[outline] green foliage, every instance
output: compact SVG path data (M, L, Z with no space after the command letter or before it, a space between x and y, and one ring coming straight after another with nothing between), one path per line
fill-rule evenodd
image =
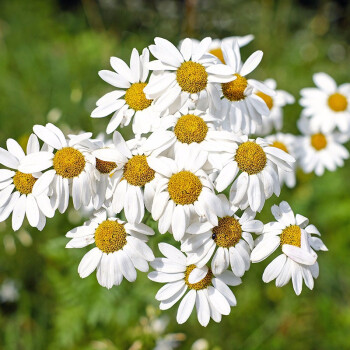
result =
M34 243L29 247L22 246L23 237L12 232L10 222L0 226L0 234L6 244L0 247L0 282L10 278L16 282L20 296L17 302L0 302L0 348L8 350L105 349L110 350L134 348L152 349L159 335L150 325L159 315L168 316L170 321L165 332L184 333L186 337L182 347L188 349L197 338L207 338L211 349L328 349L350 349L348 333L350 326L349 274L350 190L350 167L348 163L335 173L326 173L322 178L298 173L298 187L293 190L283 189L281 197L269 199L259 218L266 223L273 219L269 208L283 199L289 201L295 211L308 217L319 229L330 252L319 254L320 274L313 291L305 290L297 298L289 285L281 289L262 283L261 275L268 262L254 265L244 278L243 285L233 288L239 304L220 324L210 323L206 330L199 325L194 312L187 324L179 326L175 323L176 307L166 312L155 311L148 305L158 306L154 296L160 285L148 280L146 274L139 273L137 281L132 284L124 280L121 286L107 290L99 286L94 274L83 280L77 275L77 266L88 249L64 249L68 240L64 236L67 231L81 223L71 211L50 220L42 232L26 227ZM63 11L56 2L35 0L9 0L0 2L0 104L1 120L0 139L2 148L8 136L23 141L31 132L33 124L54 121L63 128L91 130L96 134L105 130L106 118L94 121L89 117L97 99L111 88L98 77L97 71L109 68L109 57L113 55L127 60L133 46L141 50L158 35L177 41L186 31L186 12L179 1L125 1L115 2L101 1L98 6L92 1L82 1L83 5ZM325 3L317 9L305 8L291 1L226 1L201 1L191 29L197 37L254 34L257 38L244 51L245 58L256 49L262 49L265 55L257 79L276 78L279 88L289 91L297 98L300 89L312 85L312 73L325 70L340 83L349 81L349 49L346 44L346 32L342 32L343 23L331 21L342 11L333 3ZM301 108L296 104L285 108L285 131L296 132L295 124ZM172 241L169 234L162 236L158 235L151 239L150 245L158 255L157 243L162 240ZM16 252L6 243L9 236L14 237Z

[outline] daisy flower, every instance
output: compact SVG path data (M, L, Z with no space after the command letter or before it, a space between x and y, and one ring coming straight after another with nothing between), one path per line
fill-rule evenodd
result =
M262 124L257 126L255 133L261 135L269 135L274 127L278 131L282 129L283 125L283 107L288 104L292 104L296 101L293 96L287 92L283 90L276 90L277 85L275 79L268 79L263 82L267 87L276 92L272 97L258 90L254 90L255 94L264 100L269 110L268 114L262 116Z
M123 127L128 125L134 116L132 126L134 134L149 133L159 118L158 114L152 107L152 100L145 97L144 89L147 85L147 80L149 73L148 65L149 61L149 50L144 48L141 57L136 49L133 49L130 60L130 67L123 61L116 57L111 57L110 63L115 72L107 70L103 70L99 72L100 78L118 89L108 93L101 98L96 103L97 106L91 114L91 118L100 118L105 117L113 113L113 115L107 127L106 131L109 135L119 126Z
M97 270L97 280L100 285L109 289L114 285L120 285L124 277L130 282L135 281L137 276L136 269L146 273L149 269L148 262L154 259L153 253L146 243L148 239L147 235L154 235L154 231L145 224L131 224L114 217L109 217L103 208L95 213L93 218L82 226L75 228L67 233L66 237L71 238L65 248L80 248L85 247L91 244L95 244L95 247L85 254L78 267L78 272L81 278L89 276L93 271Z
M169 309L183 297L179 306L177 314L177 322L180 324L185 323L191 314L195 305L196 307L198 320L202 326L207 326L211 318L216 322L221 322L221 315L228 315L232 306L236 306L236 298L228 286L236 286L241 283L241 279L237 277L230 271L226 271L221 274L216 274L206 266L199 268L194 265L188 265L184 254L179 250L173 246L165 243L159 243L159 249L166 258L155 258L151 265L156 271L149 272L148 277L153 281L161 283L167 283L156 293L156 298L160 303L160 309L165 310Z
M46 223L46 217L52 218L55 212L51 206L50 201L47 195L48 191L48 186L44 184L40 184L38 180L42 175L37 171L30 173L24 173L19 170L19 165L25 156L25 154L21 146L14 139L7 139L7 150L0 147L0 163L4 166L11 169L0 169L0 222L6 220L12 212L12 228L16 232L21 226L25 217L27 217L28 221L31 226L42 230ZM29 155L40 151L39 141L33 133L29 138L26 151Z
M348 136L337 133L323 133L318 130L320 129L311 129L311 124L307 119L301 118L298 123L299 130L305 135L299 137L299 141L296 148L295 153L301 167L306 174L314 171L316 175L321 176L326 169L330 171L335 171L338 167L342 167L344 164L344 160L349 158L349 152L341 143L342 139L346 140Z
M253 79L247 79L245 76L252 72L259 64L263 56L263 51L255 51L243 64L241 60L240 50L236 41L231 45L222 43L222 50L225 62L231 69L232 72L230 81L221 83L223 99L226 103L223 104L224 112L230 122L232 130L236 132L241 129L246 135L255 131L256 126L262 124L262 119L261 115L266 115L270 112L263 99L254 93L254 88L269 96L273 96L275 92L263 83Z
M145 205L147 210L151 211L155 183L156 173L149 164L149 153L145 153L142 148L145 139L133 139L126 142L120 133L115 131L113 135L114 148L105 148L94 151L94 155L101 160L118 165L109 175L111 184L111 188L108 190L107 199L112 198L112 207L116 214L124 209L125 215L128 221L132 223L139 223L143 220Z
M228 67L222 64L216 64L216 58L207 53L211 42L211 38L205 38L199 44L194 46L191 39L187 38L182 42L180 50L167 40L160 38L155 38L155 44L149 47L150 51L157 60L150 62L149 68L156 72L144 90L147 98L154 99L155 108L160 111L166 111L170 106L172 110L180 110L184 105L190 101L196 101L199 99L206 102L211 111L220 109L220 95L215 85L217 83L224 83L233 79L229 76L232 70Z
M227 149L225 153L218 154L218 157L222 157L226 162L215 181L215 186L218 192L222 192L226 188L233 182L230 191L230 203L245 210L249 205L253 211L260 212L267 198L271 197L274 192L278 197L280 193L280 185L278 177L278 169L282 169L286 171L292 171L292 164L296 161L291 155L275 147L271 147L269 143L264 139L260 138L255 139L250 139L246 136L242 136L242 141L239 145L232 143L231 147Z
M150 166L160 175L157 181L152 207L152 216L155 221L159 221L157 226L161 234L171 230L175 240L181 240L193 217L200 217L205 218L210 221L213 225L217 225L218 220L217 215L220 209L220 202L214 191L213 185L207 174L202 168L207 160L207 152L201 151L196 144L180 146L175 155L175 160L163 156L157 158L153 157L149 159Z
M196 222L190 225L186 231L189 234L186 240L182 243L181 248L188 256L187 263L202 267L213 257L211 264L212 271L216 274L221 274L230 266L233 272L236 276L240 277L250 268L250 255L255 243L250 232L261 233L263 229L262 221L254 220L255 214L249 207L239 218L230 207L230 203L224 195L220 193L221 206L223 211L218 221L218 225L214 226L208 222Z
M282 201L279 206L276 205L272 206L271 211L277 222L271 222L265 225L262 235L257 240L257 244L251 255L251 261L254 263L262 261L270 255L280 246L282 253L267 266L263 274L263 281L266 283L276 279L276 286L281 287L285 285L292 279L294 291L298 296L301 292L303 279L308 289L313 289L314 283L313 278L317 278L319 273L319 267L317 261L317 255L315 251L321 250L326 251L328 250L320 238L312 236L314 235L321 236L315 225L308 225L309 220L301 215L297 214L295 215L287 202Z
M311 122L312 128L316 128L321 130L321 132L326 133L333 131L337 127L342 132L349 132L350 128L350 84L343 84L338 87L334 79L325 73L317 73L313 75L313 80L317 88L305 88L300 91L302 97L299 102L304 108L302 112L303 116L310 118Z
M199 145L200 149L210 152L217 152L225 150L228 145L224 142L228 139L232 141L240 141L239 136L225 131L217 131L215 125L218 121L218 119L206 112L197 109L195 110L189 110L187 109L182 112L178 112L173 115L169 115L162 118L160 126L157 131L151 134L145 143L144 148L152 152L152 154L159 154L167 150L172 150L171 155L177 152L178 147L182 147L183 144L191 144L195 143Z
M47 151L33 152L22 159L19 165L19 170L25 173L32 173L47 170L38 180L43 187L50 186L50 191L49 195L53 208L59 210L61 214L67 209L69 201L69 195L72 194L74 208L79 209L82 204L86 206L90 203L92 196L92 170L95 166L95 159L88 150L87 146L92 133L85 133L78 135L69 135L68 141L61 130L49 122L46 126L36 125L33 128L35 134L49 146Z
M296 158L296 154L295 150L299 139L297 136L290 134L276 133L278 134L268 136L264 139L269 142L272 147L275 147L280 149ZM280 168L278 171L279 178L281 186L285 183L288 188L292 188L295 187L296 181L296 163L292 163L292 171L286 171Z

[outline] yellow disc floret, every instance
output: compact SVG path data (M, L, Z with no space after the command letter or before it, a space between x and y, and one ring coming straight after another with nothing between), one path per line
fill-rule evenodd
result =
M208 126L201 117L192 114L188 114L180 117L175 125L174 132L177 138L180 142L190 144L194 142L198 143L202 142L205 138L207 134L208 130Z
M71 178L79 176L84 169L86 163L85 158L81 152L77 150L72 147L65 147L57 151L53 159L53 166L57 174L65 178Z
M126 236L127 236L124 226L116 221L108 220L101 222L95 231L95 243L98 248L105 253L112 253L121 249L127 244Z
M291 225L283 230L280 236L280 245L282 246L283 244L294 245L294 246L301 247L301 230L299 226L295 225Z
M248 141L241 144L238 148L236 152L235 159L237 163L239 168L242 172L246 172L250 175L256 174L262 171L266 165L267 161L266 155L262 147L254 142Z
M143 186L147 183L153 180L155 175L155 171L148 166L146 155L135 155L124 165L124 169L123 178L130 184L136 186Z
M215 56L223 63L225 63L224 57L221 48L215 48L217 49L213 49L209 51L209 53Z
M34 176L30 174L26 174L19 171L17 171L13 178L13 182L15 186L16 190L22 194L26 194L26 195L31 193L34 185L37 180Z
M104 174L108 174L117 167L116 163L114 162L99 160L101 159L96 158L96 168L100 173Z
M212 236L217 246L226 247L226 248L235 246L238 243L242 236L242 229L240 224L238 220L232 217L227 216L222 218L219 218L218 222L218 226L214 227L212 230L213 234Z
M177 204L183 205L192 204L197 200L202 190L202 184L199 178L195 175L189 171L184 171L179 172L173 175L169 180L168 187L168 191L171 199Z
M133 83L126 91L125 96L125 100L129 107L137 111L143 110L147 108L151 105L152 101L152 100L147 99L145 94L143 91L147 83Z
M334 93L328 97L328 104L331 109L336 112L346 111L348 104L347 98L343 95L339 93Z
M279 141L274 141L271 146L277 148L278 148L284 151L284 152L289 153L287 148L285 144Z
M188 280L190 273L197 267L194 264L192 265L187 266L185 273L185 282L189 289L199 290L207 288L210 286L213 276L213 274L210 268L209 268L207 273L205 277L203 279L196 283L191 284Z
M197 93L203 90L207 86L208 78L208 74L205 69L203 65L199 63L191 61L186 61L181 64L177 71L176 76L177 81L182 90L183 91L191 93Z
M324 149L327 145L327 140L324 134L320 133L316 133L318 134L313 134L311 137L311 143L312 147L318 151Z
M247 79L238 74L234 74L236 77L236 79L230 82L226 83L222 83L222 90L224 97L230 101L239 101L245 98L244 92L247 87L248 84Z
M263 99L270 111L272 109L273 105L273 101L272 97L264 93L259 91L259 92L256 93L256 95Z

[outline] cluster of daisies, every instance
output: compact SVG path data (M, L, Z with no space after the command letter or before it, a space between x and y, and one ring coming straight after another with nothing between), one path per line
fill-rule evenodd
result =
M196 305L198 321L205 327L212 318L216 323L237 304L231 288L240 284L242 276L249 270L251 262L259 263L277 250L281 253L268 264L262 277L265 283L274 280L278 288L291 281L296 294L301 294L303 282L311 290L319 273L317 251L327 249L319 237L320 233L304 216L294 213L286 201L270 208L276 220L265 225L254 217L273 194L279 196L283 183L292 188L295 184L296 160L303 170L321 175L325 169L334 170L349 156L343 145L350 131L350 84L337 87L333 79L323 73L314 74L315 88L303 89L300 103L304 108L299 124L303 137L279 133L267 136L275 128L278 132L282 127L284 105L295 102L288 92L276 89L276 82L271 79L262 82L249 77L260 63L264 53L256 51L243 63L239 49L252 40L252 36L226 38L221 41L206 38L201 41L187 38L180 43L178 48L167 40L158 38L140 54L136 49L132 51L129 64L116 57L110 58L113 71L105 70L99 72L100 78L116 88L99 99L90 117L101 118L111 115L106 131L113 138L93 139L91 132L67 136L54 124L34 125L25 153L14 139L7 139L7 150L0 147L0 163L7 168L0 170L0 221L6 220L12 212L12 226L15 231L22 225L25 215L31 226L43 229L47 218L66 211L71 197L75 209L94 208L90 220L68 232L68 248L92 247L81 260L77 271L83 279L96 271L98 283L107 288L121 284L124 278L131 282L136 280L138 271L147 272L150 265L153 269L148 275L150 280L164 284L155 296L162 310L168 309L180 301L177 313L177 323L185 323ZM156 233L149 225L151 218L159 233L168 235L167 240L176 244L160 243L158 247L163 257L156 257L147 242ZM127 140L116 130L131 124L134 138Z

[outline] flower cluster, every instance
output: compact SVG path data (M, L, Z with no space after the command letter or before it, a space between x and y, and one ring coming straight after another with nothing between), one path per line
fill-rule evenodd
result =
M71 197L75 209L93 207L90 220L68 232L68 248L94 247L82 258L78 268L79 275L84 279L96 270L98 283L107 288L121 284L124 278L133 283L137 279L137 270L147 273L150 264L153 269L148 275L150 280L164 284L155 296L162 310L168 309L181 300L177 314L177 323L185 323L196 305L198 321L205 327L212 318L216 323L236 305L236 299L230 287L239 285L250 264L260 262L279 248L280 254L266 268L262 278L265 283L276 279L276 286L281 287L291 280L296 294L300 294L303 282L311 290L319 272L316 251L327 249L320 239L318 230L303 216L294 214L289 204L283 201L271 209L276 221L265 224L254 218L263 208L266 200L274 195L279 196L283 182L290 187L295 186L296 159L305 172L315 171L320 176L326 168L333 171L349 154L341 143L346 141L350 126L350 84L337 87L332 79L323 73L313 76L318 89L303 89L301 103L305 108L298 124L303 136L279 133L266 136L274 129L281 131L283 118L282 107L295 101L289 93L276 89L276 82L271 79L262 82L249 77L260 63L264 53L256 51L242 63L240 49L251 40L252 36L227 38L223 42L206 38L201 41L185 38L178 47L160 37L140 54L135 48L132 52L129 65L119 58L113 56L110 61L113 71L105 70L99 72L100 78L116 88L99 99L90 117L101 118L112 115L106 129L106 134L112 134L112 140L93 139L91 132L67 136L53 124L35 125L25 153L16 141L7 139L7 150L0 148L0 163L9 169L0 169L0 221L6 220L12 212L12 229L18 230L26 216L30 225L41 230L57 209L61 214L66 211ZM161 234L169 233L181 249L167 243L159 243L159 249L163 257L155 257L147 242L155 233L149 224L151 217ZM130 124L135 137L126 141L118 129ZM151 214L145 221L145 212ZM150 61L150 52L155 59Z

